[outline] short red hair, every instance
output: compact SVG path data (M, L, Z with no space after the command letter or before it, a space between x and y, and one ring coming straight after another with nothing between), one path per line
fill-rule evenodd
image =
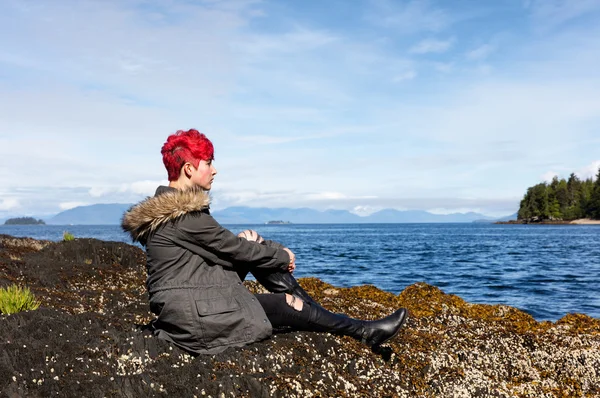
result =
M179 130L174 134L170 135L160 151L163 157L163 162L167 171L169 181L176 181L180 176L181 169L187 161L197 168L201 160L209 161L214 159L214 148L212 143L205 135L194 129L191 129L187 131Z

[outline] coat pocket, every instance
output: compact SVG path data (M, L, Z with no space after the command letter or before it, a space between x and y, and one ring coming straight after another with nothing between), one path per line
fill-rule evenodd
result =
M240 309L239 303L232 297L214 297L216 298L202 299L196 300L196 304L198 312L201 317L218 314L224 314L230 312L236 311Z
M199 299L195 300L197 312L199 316L199 323L202 330L201 336L204 344L209 348L217 346L231 344L243 340L244 336L244 321L243 312L240 305L234 297L219 296L203 299Z

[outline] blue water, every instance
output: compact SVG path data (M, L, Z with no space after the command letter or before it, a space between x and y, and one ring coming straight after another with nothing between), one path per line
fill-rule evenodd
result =
M250 227L254 229L266 238L280 241L297 254L297 277L315 276L336 286L370 284L397 294L410 284L422 281L439 287L447 293L457 294L469 302L510 305L524 310L539 320L556 320L570 312L584 313L600 319L600 225L534 225L452 224L353 224L293 225L227 225L235 233ZM61 240L63 232L67 230L76 236L130 242L129 238L116 226L11 226L1 225L0 234L28 236L40 239Z

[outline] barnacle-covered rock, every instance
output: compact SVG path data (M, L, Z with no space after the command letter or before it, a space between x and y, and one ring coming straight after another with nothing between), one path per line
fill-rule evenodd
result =
M600 320L581 314L568 314L557 322L538 322L526 313L504 305L472 304L424 283L413 284L397 295L369 286L346 288L335 287L315 278L300 279L301 285L327 309L363 319L373 319L386 315L401 306L409 309L411 316L396 338L376 352L350 338L318 333L294 332L276 334L271 339L236 349L229 349L217 355L193 357L144 331L143 325L151 320L145 288L145 255L139 248L122 243L83 239L55 243L0 235L0 286L16 283L29 287L43 304L39 310L0 317L0 396L74 396L97 397L111 396L362 397L600 397ZM256 282L245 282L250 291L263 291Z

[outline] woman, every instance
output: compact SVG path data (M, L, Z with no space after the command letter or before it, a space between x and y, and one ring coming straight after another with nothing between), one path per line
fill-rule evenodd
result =
M295 330L327 332L351 336L372 347L378 346L396 335L406 319L406 309L400 309L388 317L375 321L363 321L332 313L317 304L299 285L291 273L295 268L295 257L292 251L275 242L263 239L255 231L245 231L237 236L221 226L209 213L209 192L217 172L213 165L214 151L212 143L196 130L178 132L169 136L161 151L170 183L157 189L155 196L147 199L134 206L123 216L122 228L147 249L147 285L151 311L158 316L152 323L154 334L192 353L216 353L233 346L241 346L267 338L271 335L273 327L290 327ZM241 283L249 271L272 293L252 295Z

